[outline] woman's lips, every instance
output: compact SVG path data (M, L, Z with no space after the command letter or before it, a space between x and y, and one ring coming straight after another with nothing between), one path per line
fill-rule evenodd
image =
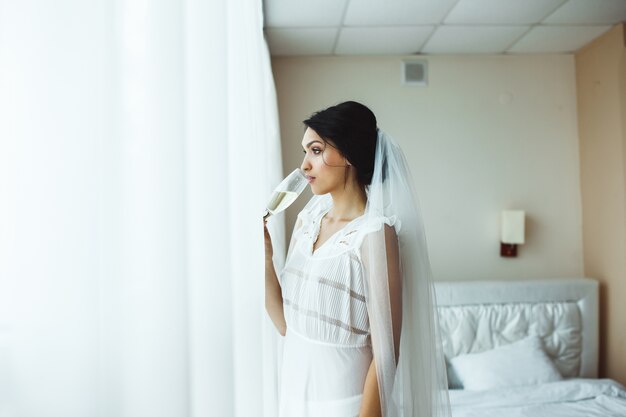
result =
M307 176L306 175L307 182L310 184L315 180L315 177Z

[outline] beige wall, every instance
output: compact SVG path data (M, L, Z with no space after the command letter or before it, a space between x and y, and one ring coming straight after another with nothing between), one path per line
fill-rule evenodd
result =
M314 111L347 99L354 99L370 106L377 116L380 127L392 134L404 149L411 165L424 216L431 259L435 280L447 280L539 278L583 275L579 163L574 60L572 55L428 56L430 82L428 87L403 86L400 82L401 57L319 57L275 58L272 62L278 95L285 173L301 163L302 121ZM507 259L499 257L499 211L508 208L527 210L527 243L519 248L519 258ZM287 230L291 230L296 214L308 198L300 198L287 213Z
M577 79L580 143L580 163L583 216L584 256L585 274L601 281L600 376L613 378L626 385L626 153L626 56L624 24L617 26L576 54L575 58Z

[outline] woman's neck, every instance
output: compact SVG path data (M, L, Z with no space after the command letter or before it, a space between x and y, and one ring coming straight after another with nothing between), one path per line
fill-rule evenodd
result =
M340 222L343 221L349 221L362 215L365 209L367 200L365 191L358 187L352 186L345 189L339 190L331 193L333 204L332 208L326 216L328 220Z

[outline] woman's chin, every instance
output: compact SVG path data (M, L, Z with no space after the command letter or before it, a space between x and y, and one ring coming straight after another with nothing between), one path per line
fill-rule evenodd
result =
M328 192L319 189L319 188L313 186L312 185L311 190L314 195L322 195L327 193Z
M332 189L331 187L321 187L320 185L316 184L311 184L311 190L314 195L324 195L329 193L333 190Z

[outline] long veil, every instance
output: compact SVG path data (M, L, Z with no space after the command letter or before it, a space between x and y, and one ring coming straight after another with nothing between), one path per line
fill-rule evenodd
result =
M439 329L435 294L423 223L414 186L406 159L402 151L389 135L378 129L375 162L372 183L367 187L366 226L360 233L364 234L360 251L364 275L367 281L366 296L373 353L375 362L383 417L451 417L446 368ZM330 195L313 196L305 208L311 210L331 204Z

